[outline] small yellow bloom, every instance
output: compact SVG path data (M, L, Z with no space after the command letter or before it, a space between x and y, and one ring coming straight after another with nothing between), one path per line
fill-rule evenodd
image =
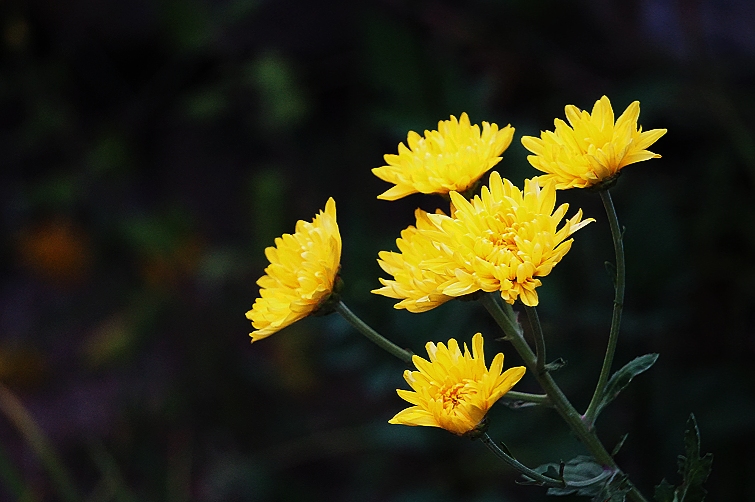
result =
M436 194L445 194L451 191L463 192L474 186L481 176L487 172L501 160L500 156L510 144L513 138L514 128L509 125L500 130L496 124L482 123L482 132L478 125L471 125L467 113L462 113L458 121L455 116L451 116L450 120L438 122L438 130L426 131L424 137L413 131L408 132L406 147L403 142L398 145L398 155L388 154L383 157L387 165L371 170L379 179L396 184L377 198L381 199L395 200L414 193Z
M555 131L543 131L540 138L525 136L521 139L524 147L534 154L527 157L531 165L546 174L536 178L541 185L554 179L557 189L582 188L593 186L616 176L622 168L627 165L661 156L646 149L666 133L667 129L655 129L644 132L637 125L640 108L639 101L632 102L614 124L614 114L609 99L604 95L594 106L591 114L572 105L565 106L565 113L571 127L558 118L554 121Z
M265 269L265 274L256 282L260 287L260 298L256 299L251 310L245 313L255 329L251 334L252 342L260 340L313 313L331 294L335 285L339 269L342 243L336 219L336 208L334 199L330 198L326 203L325 210L318 213L311 223L300 220L296 224L294 235L287 234L275 239L275 245L265 249L265 254L271 264Z
M478 333L473 336L471 355L466 344L462 353L456 340L450 339L447 346L442 343L435 344L429 341L426 345L429 361L415 354L412 359L418 371L405 370L404 377L413 391L398 389L397 393L400 397L413 405L395 415L388 423L395 424L440 427L458 435L462 435L476 428L493 404L505 394L521 379L525 372L525 367L513 367L502 373L504 356L501 352L496 355L489 369L485 365L482 334Z
M394 276L393 280L379 279L383 287L371 292L402 300L394 306L418 313L429 310L451 299L480 291L489 292L498 291L504 300L513 304L518 297L526 306L538 305L537 287L542 283L537 277L545 277L570 249L573 239L566 239L594 219L583 220L581 209L558 229L568 209L568 204L563 204L554 210L556 198L555 184L551 182L542 187L532 180L526 180L522 191L494 171L490 176L489 187L483 187L481 194L468 201L456 191L449 194L455 209L453 216L417 211L417 226L406 229L397 241L399 252L380 252L378 261L383 270Z

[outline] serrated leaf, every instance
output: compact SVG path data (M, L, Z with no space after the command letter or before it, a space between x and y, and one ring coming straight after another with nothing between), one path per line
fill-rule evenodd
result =
M711 471L713 457L710 452L700 458L700 434L694 414L691 414L687 422L684 437L684 445L685 455L680 455L678 460L679 472L682 477L682 483L677 489L664 479L655 489L655 502L703 502L707 492L702 486L709 476Z
M666 479L662 479L659 485L655 486L654 498L656 502L677 502L678 498L677 500L675 493L675 487L669 483Z
M562 472L563 462L559 469L559 465L554 463L547 463L539 466L533 469L535 471L545 476L558 480L562 480L563 478ZM516 480L517 484L526 485L540 485L540 482L527 476L526 474L523 474L521 480Z
M635 358L613 374L607 384L601 401L597 409L596 418L605 407L618 396L621 391L626 388L634 377L650 369L657 360L659 355L655 353L651 353Z
M685 455L679 457L679 472L682 476L682 484L677 491L677 495L680 502L702 502L705 498L707 492L702 486L709 476L712 468L713 455L709 452L700 458L700 438L699 429L694 414L691 414L687 422L687 426L684 435L684 439Z

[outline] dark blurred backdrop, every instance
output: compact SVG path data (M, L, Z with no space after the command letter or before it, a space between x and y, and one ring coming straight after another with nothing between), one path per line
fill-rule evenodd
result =
M609 450L626 431L630 434L617 459L649 497L661 477L678 484L676 465L687 415L697 414L704 450L715 454L709 500L755 500L747 485L755 476L753 261L755 242L755 3L748 0L417 1L73 0L64 2L7 0L0 3L0 197L2 280L0 287L0 382L17 397L54 449L68 474L50 475L6 396L0 421L0 499L63 500L248 501L541 501L543 489L516 485L514 474L480 445L436 429L390 426L385 422L406 404L395 395L404 366L359 336L338 316L308 319L251 346L245 314L259 291L255 283L266 264L263 249L300 219L309 220L334 196L344 243L345 302L395 342L421 353L426 340L469 339L478 329L489 338L488 355L504 350L508 367L520 361L477 304L452 302L421 316L393 310L391 300L370 294L381 274L375 259L413 219L413 208L435 209L442 201L417 194L392 204L375 198L389 186L370 174L411 130L423 131L454 114L516 127L515 140L496 169L517 184L535 174L518 139L551 128L567 103L589 109L603 93L609 96L618 115L632 100L641 100L640 125L670 131L652 149L664 158L629 166L613 193L626 238L629 284L616 368L642 353L660 352L660 360L603 413L597 427ZM580 410L585 408L597 378L610 322L612 290L602 263L614 257L602 207L596 194L570 190L558 196L599 221L580 231L567 258L543 281L540 310L552 356L569 361L555 376ZM530 466L569 458L583 451L552 410L495 408L491 433ZM527 375L518 389L537 392L535 381Z

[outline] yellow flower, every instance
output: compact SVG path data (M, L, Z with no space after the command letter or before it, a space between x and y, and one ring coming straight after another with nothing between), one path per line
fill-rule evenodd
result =
M260 298L256 299L251 310L245 313L255 329L250 335L253 342L264 338L301 319L316 311L331 294L335 285L339 269L342 243L336 219L336 208L334 199L330 198L326 204L324 212L320 211L311 222L297 221L294 235L287 234L275 239L275 245L265 249L265 254L271 264L264 270L266 274L256 282L260 287Z
M502 373L504 357L503 353L498 353L493 360L489 370L486 366L483 349L483 336L478 332L472 339L472 355L465 343L463 355L456 340L450 339L447 346L442 343L435 344L429 341L426 345L429 361L415 354L412 359L418 371L405 370L404 377L413 390L397 389L398 396L413 405L395 415L388 423L395 424L440 427L460 436L476 428L494 403L510 390L524 375L525 367L513 367Z
M427 311L453 298L440 292L440 286L450 279L444 264L452 258L452 251L446 248L438 241L433 240L433 236L440 237L438 227L430 219L430 215L419 209L415 210L416 226L410 226L401 232L401 237L396 240L400 253L383 251L379 253L378 263L384 271L394 276L394 280L379 279L384 286L371 292L402 300L394 306L398 309L404 308L415 313Z
M436 194L445 194L451 191L463 192L474 186L481 176L502 160L500 156L512 141L514 129L509 125L500 130L496 124L482 123L482 133L478 125L471 125L466 113L462 113L459 120L452 116L446 121L438 122L438 130L426 131L424 137L413 131L408 132L406 147L403 142L398 145L398 155L388 154L383 157L387 165L371 170L379 179L396 184L377 198L381 199L395 200L414 193Z
M581 209L558 228L568 209L568 204L563 204L554 211L556 196L555 184L551 182L541 187L533 180L525 180L524 190L520 190L494 171L490 176L489 187L483 187L481 194L468 201L456 192L449 193L455 209L453 216L417 212L417 227L408 227L396 241L400 252L380 252L378 261L383 270L394 276L393 280L379 279L384 286L372 292L401 300L394 308L405 308L412 312L422 312L433 308L450 299L481 291L488 292L499 291L503 299L512 305L518 297L526 306L538 305L537 287L542 283L537 277L545 277L570 249L573 239L566 239L594 219L583 220Z
M616 176L622 168L627 165L661 156L646 149L666 133L667 129L655 129L644 132L637 125L640 108L638 101L631 103L614 124L614 114L609 99L604 95L594 106L591 114L572 105L565 106L565 113L571 127L562 120L555 119L555 132L543 131L540 138L525 136L521 139L524 147L534 154L527 157L531 165L546 174L536 178L541 185L554 179L557 189L590 187Z

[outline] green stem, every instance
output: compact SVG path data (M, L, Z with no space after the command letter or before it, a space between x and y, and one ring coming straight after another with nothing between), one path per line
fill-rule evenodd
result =
M545 476L525 466L508 454L485 432L480 436L480 440L500 459L524 475L536 481L542 486L563 488L565 484L563 481Z
M585 413L585 420L589 427L593 426L596 419L599 406L603 399L605 390L610 374L619 334L624 301L624 295L626 276L622 231L619 225L617 214L609 190L601 190L600 195L608 217L614 248L616 260L615 295L612 318L607 347L598 382L591 400Z
M512 307L504 302L503 306L497 301L495 293L489 293L482 296L479 300L505 333L506 339L510 341L522 358L528 369L533 372L536 379L550 399L553 406L572 430L583 443L588 450L599 463L614 470L620 471L614 460L597 437L592 429L588 427L580 415L566 397L547 371L541 373L537 372L537 357L524 338L522 329L516 320ZM628 496L635 502L647 502L643 495L633 486Z
M334 308L339 314L368 339L380 347L394 356L409 364L412 364L412 353L396 345L378 333L357 316L340 300Z
M502 398L517 401L521 401L534 404L550 406L551 404L550 398L545 394L532 394L523 392L513 391L508 391Z
M533 307L525 307L526 312L532 329L535 342L536 352L536 369L539 374L545 372L545 364L546 352L543 332L536 309Z

